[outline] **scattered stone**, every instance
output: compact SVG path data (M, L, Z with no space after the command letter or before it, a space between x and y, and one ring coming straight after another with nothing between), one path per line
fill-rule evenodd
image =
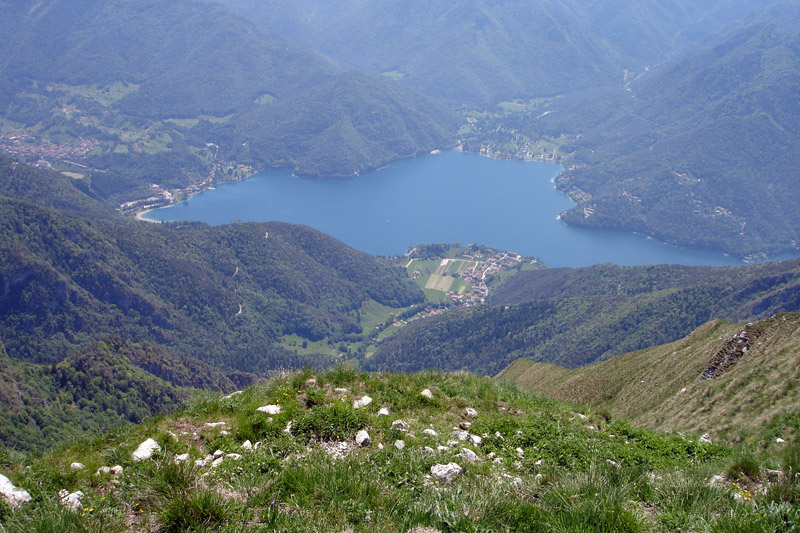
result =
M524 455L524 451L521 447L517 447L516 450L515 450L519 457L523 457Z
M428 446L426 446L422 448L422 451L426 453L435 453L435 450L432 448Z
M446 465L438 464L431 467L431 474L438 480L442 482L448 483L463 473L463 469L456 463L450 463Z
M248 450L248 451L253 449L253 446L250 440L246 440L241 446L242 449L244 450Z
M216 459L225 455L225 454L222 450L218 449L212 454L213 459Z
M371 444L371 440L369 435L367 431L361 429L356 435L355 440L357 444L361 447L366 447Z
M383 450L384 448L383 444L381 443L379 443L377 447L378 447L378 450Z
M423 434L431 437L435 437L439 435L438 434L435 430L428 428L422 431Z
M469 442L470 442L474 445L479 446L482 444L482 437L475 435L470 434L468 438Z
M399 450L403 450L404 449L406 445L404 441L402 440L396 440L394 443L394 447Z
M535 466L540 466L544 465L544 461L542 458L534 463Z
M407 430L410 426L404 421L400 419L393 421L391 426L393 430L406 432Z
M211 467L214 468L218 467L220 465L224 462L224 456L221 456L216 459L211 463Z
M440 445L441 446L437 446L437 450L440 451L445 451L449 450L449 448L448 446L444 446Z
M428 527L417 526L407 531L409 532L406 533L441 533L441 531L440 530Z
M425 388L420 394L422 396L427 399L432 400L433 398L433 394L430 390L430 389Z
M183 453L185 454L176 455L175 459L174 459L176 464L178 463L185 462L189 460L189 454L187 453Z
M204 427L213 428L221 427L226 425L226 423L222 421L221 422L207 423L204 424Z
M465 410L465 415L468 417L473 418L477 418L478 414L476 410L468 406Z
M73 462L72 464L71 462L70 469L73 470L82 470L86 468L85 465L79 462Z
M609 459L607 459L606 462L609 466L616 468L621 468L621 466L619 463Z
M679 394L683 394L687 392L688 390L689 389L685 387L683 388L682 388L680 392L679 393Z
M81 501L85 494L81 491L70 493L66 489L61 489L58 493L61 505L63 505L72 512L77 512L82 510L83 508Z
M448 440L446 444L447 444L448 447L452 447L457 446L461 443L460 442L456 440Z
M709 434L705 433L707 434L703 434L699 439L699 442L711 444L713 442L712 441Z
M360 399L353 402L353 408L356 409L360 409L367 406L368 405L373 401L371 397L365 395Z
M781 438L777 438L776 441L777 444L781 444L785 443L785 440Z
M463 430L469 430L472 424L469 422L461 422L458 427Z
M776 470L766 469L765 472L766 476L769 481L781 481L784 477L784 473L780 470Z
M138 448L132 453L132 457L134 461L140 461L148 459L152 457L153 453L157 451L161 451L161 447L156 441L151 438L148 438L138 446Z
M496 457L491 461L495 464L502 464L502 459L498 457Z
M460 441L468 441L470 436L470 435L467 431L453 430L452 435L458 439Z
M12 507L16 507L22 503L29 502L31 498L30 494L25 490L17 488L8 478L1 474L0 475L0 494L8 503Z
M291 436L292 421L289 421L283 431L286 434Z
M242 455L235 453L230 453L225 455L225 458L230 459L236 461L238 461L242 459Z
M112 474L116 476L117 475L121 474L123 471L123 467L120 465L116 465L110 469Z
M383 417L389 416L390 413L388 408L384 407L378 411L378 416Z
M197 468L203 468L207 466L209 464L207 459L199 459L195 460L194 465Z
M585 429L592 431L596 431L598 429L593 425L584 425Z
M317 380L314 378L310 378L305 381L306 388L315 388L317 385Z
M501 441L505 441L504 437L503 436L498 430L495 434L495 437Z
M734 494L734 500L738 502L744 502L745 500L744 496L740 493L738 492Z
M263 445L264 444L260 441L258 441L253 445L253 449L256 450L260 449Z
M575 413L575 416L581 420L587 420L588 418L588 417L580 413Z
M230 434L230 432L226 430L222 430L220 433L221 435L226 436Z
M512 485L518 485L522 484L522 480L521 478L516 476L512 476L506 473L503 473L502 476L505 479L510 481Z
M708 484L712 486L721 485L725 484L725 478L721 475L715 475L710 478Z
M536 475L534 479L538 482L542 480L544 476L542 476L544 475L540 473Z
M230 399L243 393L243 391L236 391L234 392L229 394L222 397L222 399L226 399L224 400Z
M351 449L351 443L347 442L324 442L320 444L320 448L324 451L334 460L338 460L343 459L346 455Z
M111 468L107 466L102 466L96 471L95 476L108 475L110 475L111 472Z
M349 389L345 388L340 388L340 387L334 389L334 392L340 394L345 394L349 393Z
M471 462L475 462L479 460L479 458L475 452L467 448L462 448L461 452L457 455L462 458Z
M280 414L281 410L280 406L276 405L265 405L267 406L263 406L256 409L257 412L262 412L266 413L270 415L275 415Z

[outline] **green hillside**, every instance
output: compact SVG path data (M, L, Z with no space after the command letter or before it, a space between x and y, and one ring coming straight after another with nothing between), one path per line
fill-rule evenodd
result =
M266 4L257 0L216 0L275 33L308 44L339 61L342 65L385 74L428 93L458 104L491 108L501 101L548 96L605 85L621 86L627 74L640 72L645 66L657 64L672 56L684 53L754 19L769 21L781 20L791 27L791 20L798 21L798 13L783 3L759 0L738 0L734 2L685 0L599 2L595 0L550 0L495 2L485 0L417 1L390 4L346 0L335 4L318 0L281 0ZM779 4L771 10L764 10L769 4Z
M200 389L230 392L254 381L253 376L241 373L226 374L197 360L173 355L165 350L150 345L136 344L116 338L108 338L81 349L56 365L38 365L11 359L0 349L0 404L4 405L0 419L0 439L7 448L27 450L58 447L71 440L97 434L124 423L137 423L148 417L175 409Z
M576 269L548 269L518 273L495 290L487 305L457 310L410 324L382 343L376 354L364 362L364 368L412 371L426 369L469 370L483 374L495 375L516 359L522 358L574 367L588 364L624 353L680 339L704 323L716 318L746 321L800 308L800 262L794 261L739 267L704 267L660 266L626 267L605 265Z
M541 120L540 128L582 135L563 149L574 154L565 162L569 170L557 179L558 186L576 199L578 204L561 218L576 226L641 232L676 245L717 249L738 257L756 258L796 249L800 224L796 179L800 156L800 115L800 57L797 37L780 33L774 26L752 26L704 53L682 60L656 74L629 86L629 91L596 101L568 102Z
M252 371L329 363L329 356L300 355L276 344L286 335L295 334L309 340L337 342L362 333L359 309L370 300L391 307L404 307L423 300L423 294L399 266L352 249L332 238L306 227L280 223L230 225L212 228L201 224L166 226L142 223L115 216L104 219L91 219L0 196L0 335L11 357L34 362L58 362L79 347L109 335L157 344L222 368ZM10 166L0 168L22 172L31 182L31 190L47 191L50 183L58 182L49 173Z
M452 145L459 120L448 109L391 80L341 73L316 53L258 29L219 5L191 0L169 2L118 0L109 1L29 0L22 2L0 2L4 15L0 25L6 38L0 47L0 147L33 163L41 159L59 169L80 176L89 190L115 204L153 196L152 183L164 189L186 189L189 185L244 177L262 166L287 166L312 176L346 176L381 166L388 161ZM273 146L273 139L283 139L282 145Z
M800 399L796 387L800 374L800 315L780 314L774 317L744 326L718 321L701 326L687 337L676 342L614 357L606 361L571 370L553 365L518 360L498 374L497 379L514 383L537 394L602 409L642 426L656 429L704 432L734 440L742 439L749 432L768 427L780 438L785 431L798 427Z
M780 445L760 434L736 448L636 428L620 420L526 393L517 388L466 374L364 374L340 367L324 374L284 374L230 397L209 394L195 399L180 411L37 457L4 453L0 469L20 489L29 491L30 500L14 508L0 503L0 523L7 532L40 530L243 531L496 531L507 532L786 531L798 524L797 444ZM83 492L73 510L58 501L59 490ZM135 461L132 453L148 439L159 448ZM352 403L367 396L373 401L358 409ZM452 477L445 480L442 467L453 469ZM363 429L369 441L354 441ZM271 405L272 415L256 410ZM797 438L795 427L786 440Z

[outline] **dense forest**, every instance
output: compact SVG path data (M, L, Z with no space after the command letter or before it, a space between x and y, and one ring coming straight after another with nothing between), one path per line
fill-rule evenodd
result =
M376 354L363 364L370 370L393 368L408 371L431 369L466 370L493 375L518 358L575 367L606 359L615 355L673 341L686 335L705 322L717 318L744 321L800 309L800 260L744 267L693 267L667 266L627 267L604 265L578 269L548 269L518 273L499 287L486 306L462 309L411 324L383 343Z

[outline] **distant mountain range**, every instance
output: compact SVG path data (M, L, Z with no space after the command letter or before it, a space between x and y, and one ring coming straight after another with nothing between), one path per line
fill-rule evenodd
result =
M210 176L218 163L233 160L255 167L286 166L301 174L317 176L349 176L403 158L452 145L459 120L449 109L385 77L342 73L317 54L254 27L221 6L188 0L170 2L118 0L109 1L33 0L22 2L0 2L4 15L0 27L5 38L0 48L0 115L5 121L6 145L19 148L35 137L37 146L61 145L76 146L89 141L98 143L71 169L88 175L96 193L117 202L148 195L150 183L181 188Z

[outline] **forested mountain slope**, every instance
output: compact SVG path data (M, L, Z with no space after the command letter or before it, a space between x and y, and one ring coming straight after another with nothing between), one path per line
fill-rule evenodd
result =
M603 265L579 269L549 269L519 273L504 283L490 300L490 305L461 309L435 317L414 322L383 343L376 354L364 362L367 369L399 369L411 371L429 368L466 369L494 376L518 357L575 367L606 359L612 356L679 339L710 319L721 318L744 321L800 309L800 260L741 267L692 267L668 266L626 267Z
M147 417L163 413L180 405L199 389L230 392L253 382L254 376L241 373L226 373L193 359L174 355L163 349L150 345L133 343L112 337L86 346L57 364L43 365L22 362L8 357L0 344L0 403L3 407L0 417L0 440L9 448L30 450L62 445L68 440L99 433L126 422L138 423Z
M547 0L500 2L476 0L409 2L391 4L348 0L334 4L318 0L275 1L268 4L255 0L218 0L273 32L308 43L345 65L389 74L426 93L443 97L457 104L492 106L501 100L547 96L605 84L622 85L626 71L636 71L708 41L758 16L771 20L780 14L763 10L776 2L765 0L710 1L674 0L655 2L628 0L613 3L590 0Z
M452 145L460 120L446 108L389 79L341 73L317 54L257 28L219 5L191 0L172 1L26 0L22 2L0 1L4 16L0 24L5 40L0 46L0 143L36 162L38 156L83 175L96 194L118 202L151 195L150 184L180 189L209 177L223 179L222 172L243 163L252 167L284 165L313 176L347 176L405 157ZM274 145L274 138L303 141ZM321 108L335 112L318 113Z
M116 216L108 219L91 219L0 196L0 334L11 357L44 363L61 360L76 348L109 334L156 343L185 355L192 355L218 367L251 371L327 362L298 356L274 344L284 335L295 333L312 340L361 334L358 309L369 298L397 308L422 300L422 293L401 270L307 227L279 223L239 224L211 228L200 224L172 226L139 223ZM29 179L50 180L47 172L25 170Z
M653 77L631 84L628 95L614 94L598 101L570 102L555 109L532 127L581 134L567 149L577 152L565 162L569 170L557 179L557 184L579 202L562 219L577 226L638 231L673 244L718 249L738 257L770 255L796 248L800 234L800 172L800 38L781 33L775 26L752 26L707 52L681 61Z

